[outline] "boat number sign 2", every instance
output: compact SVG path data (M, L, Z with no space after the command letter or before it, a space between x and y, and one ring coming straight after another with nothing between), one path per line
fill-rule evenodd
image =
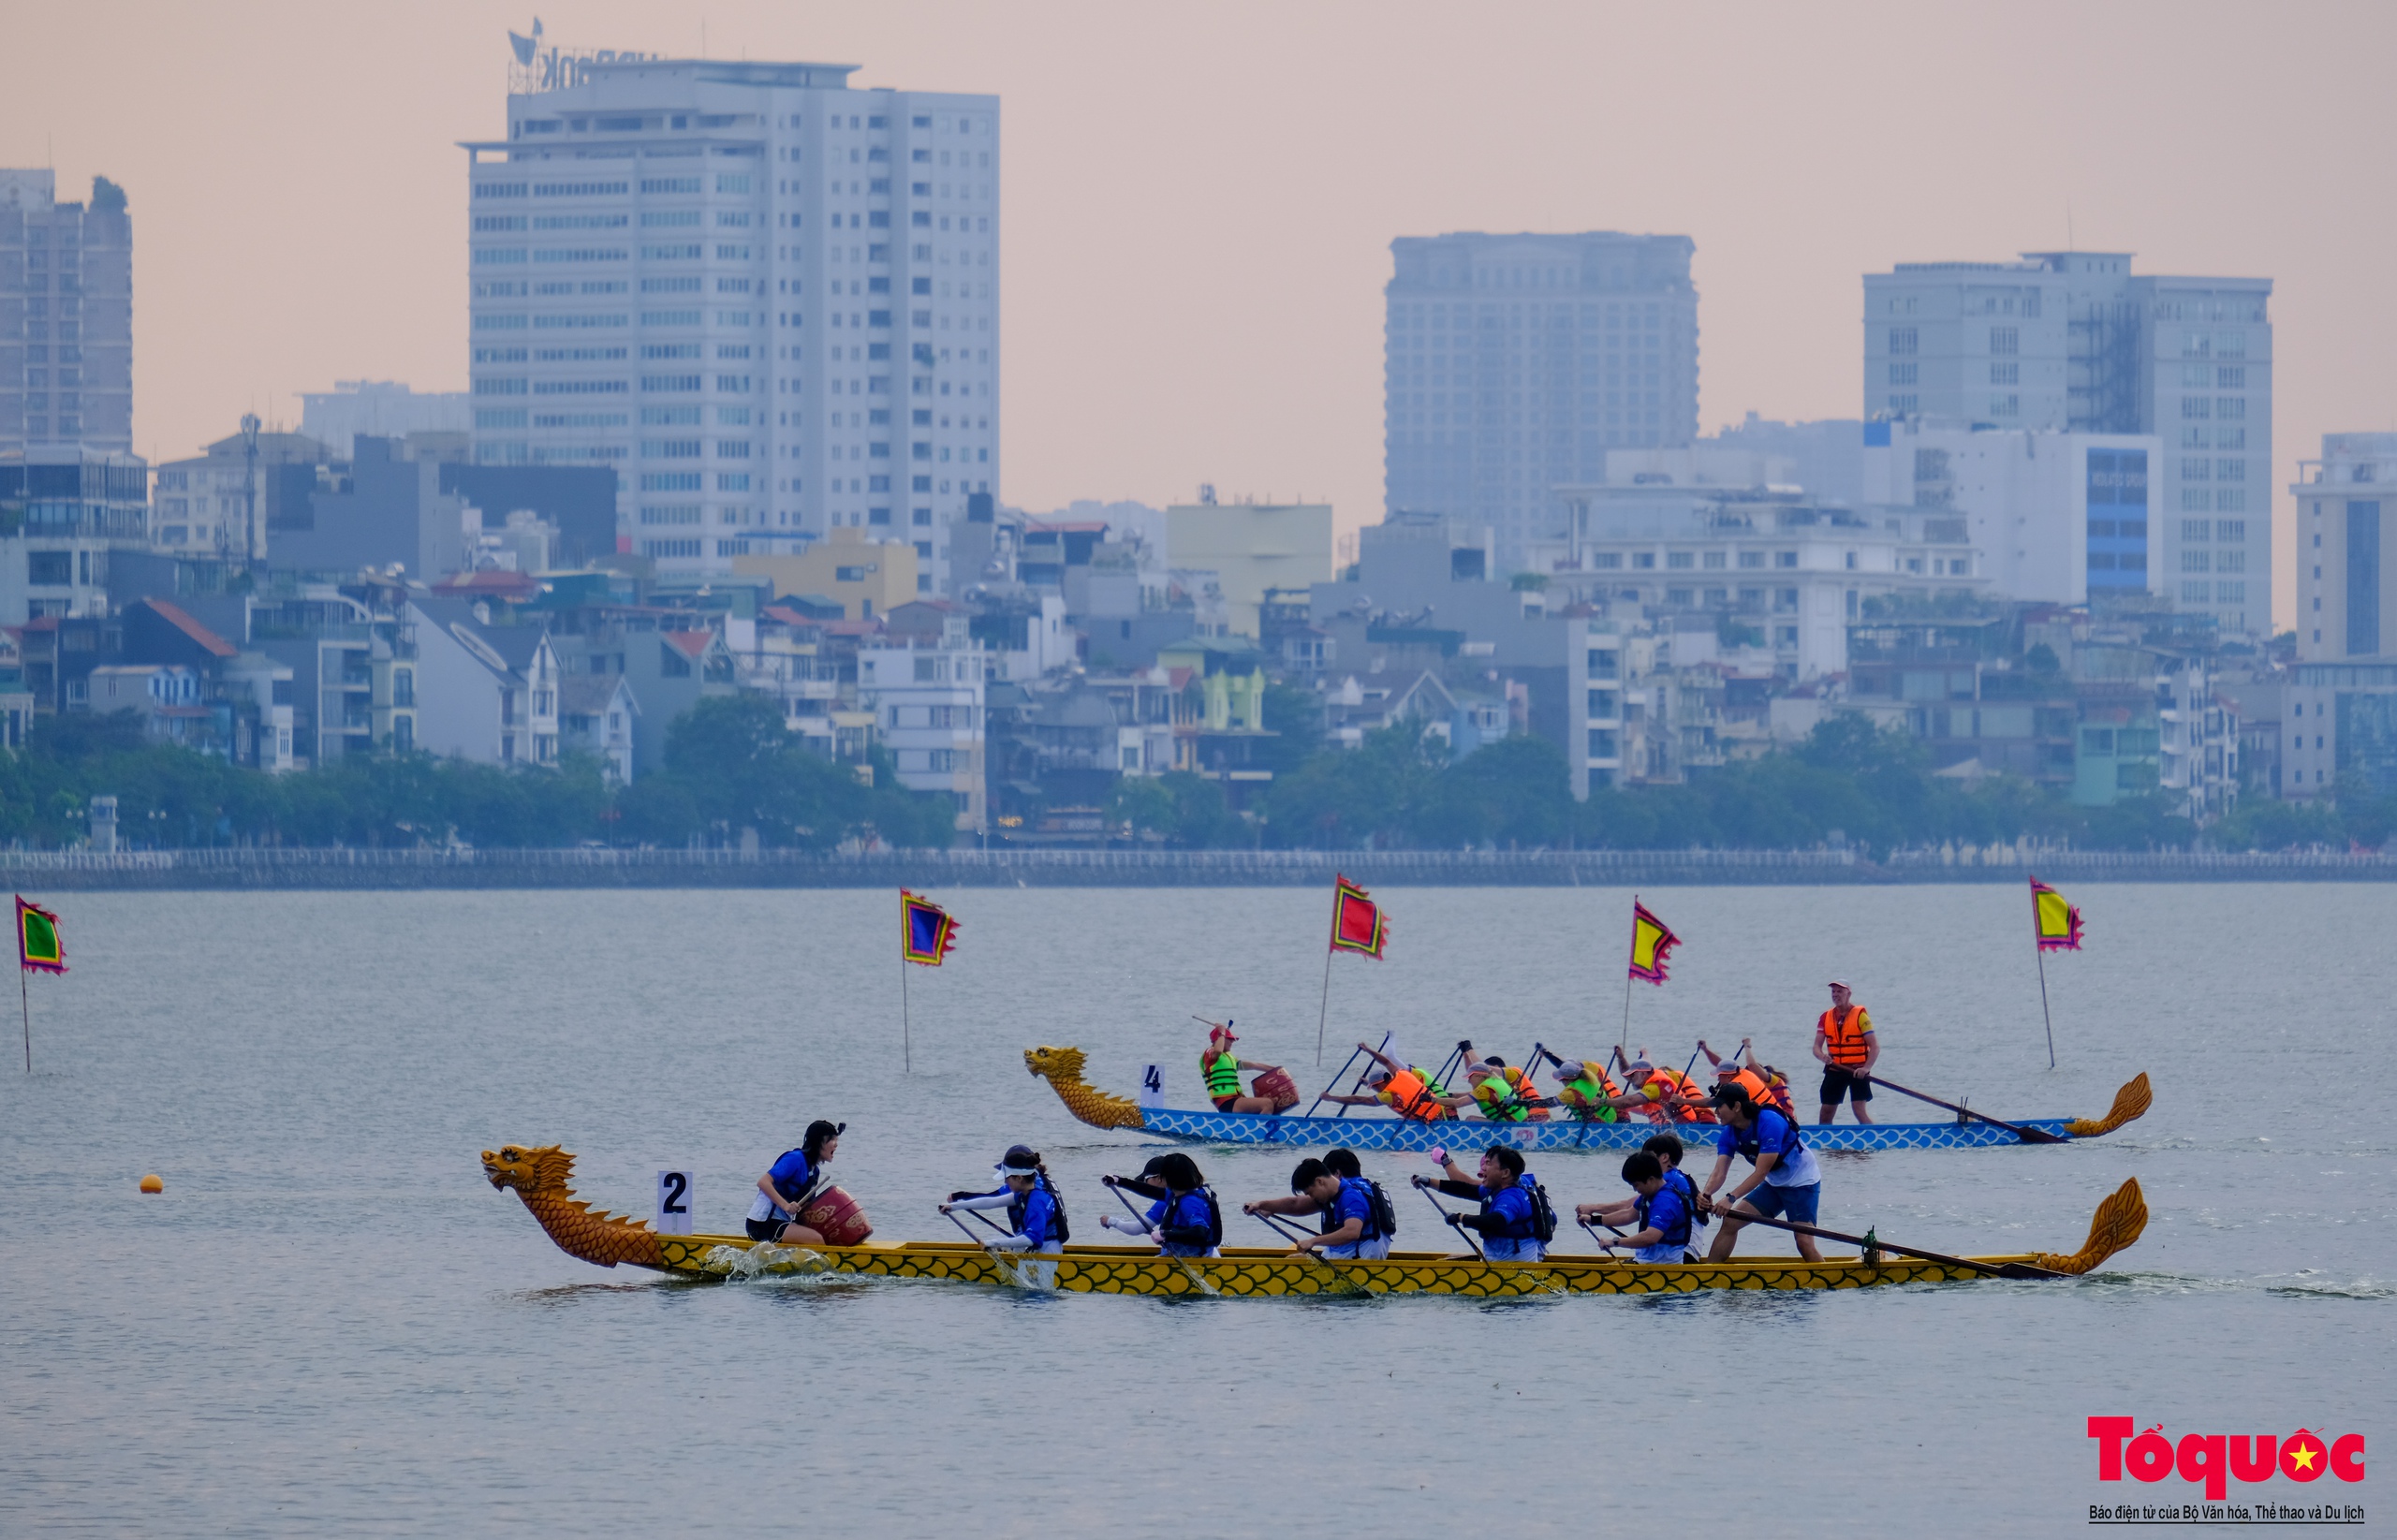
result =
M657 1176L657 1194L655 1217L653 1228L657 1234L675 1235L692 1235L693 1176L690 1172L679 1170L660 1170Z

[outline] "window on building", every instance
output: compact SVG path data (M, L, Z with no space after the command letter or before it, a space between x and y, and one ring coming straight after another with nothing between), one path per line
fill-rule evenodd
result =
M1990 352L1993 355L2013 355L2019 353L2019 328L2010 326L1996 326L1990 329Z

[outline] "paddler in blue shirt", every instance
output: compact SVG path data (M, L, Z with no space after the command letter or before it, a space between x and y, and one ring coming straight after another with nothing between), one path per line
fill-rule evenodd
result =
M1291 1197L1262 1199L1243 1205L1244 1213L1323 1214L1320 1233L1294 1242L1293 1254L1313 1251L1331 1259L1386 1259L1391 1238L1377 1210L1388 1208L1386 1200L1376 1205L1375 1185L1364 1178L1354 1151L1336 1148L1320 1160L1310 1158L1300 1162L1290 1180Z
M1490 1261L1535 1262L1545 1259L1545 1240L1538 1236L1539 1221L1535 1181L1526 1175L1522 1153L1508 1146L1493 1145L1483 1151L1477 1179L1471 1178L1441 1151L1436 1152L1448 1180L1414 1178L1415 1185L1432 1187L1445 1195L1480 1201L1480 1211L1473 1215L1450 1214L1450 1225L1475 1231L1481 1237L1483 1256Z
M1710 1205L1724 1223L1710 1250L1708 1260L1720 1263L1731 1254L1736 1236L1743 1226L1742 1215L1783 1218L1798 1224L1817 1224L1821 1180L1819 1164L1792 1120L1770 1108L1759 1108L1740 1085L1719 1087L1714 1096L1722 1122L1716 1139L1717 1159L1700 1195L1701 1207ZM1747 1178L1719 1199L1714 1195L1728 1177L1734 1153L1744 1155L1754 1168ZM1809 1261L1822 1260L1812 1235L1794 1234L1799 1255Z
M1614 1210L1608 1218L1610 1223L1634 1222L1639 1227L1627 1237L1610 1237L1599 1239L1600 1250L1610 1253L1619 1247L1631 1250L1634 1261L1648 1265L1683 1265L1697 1261L1689 1250L1696 1214L1656 1155L1643 1149L1627 1156L1621 1169L1623 1180L1633 1188L1637 1198ZM1591 1217L1586 1207L1582 1217Z
M1221 1254L1222 1225L1219 1205L1191 1156L1177 1151L1151 1160L1140 1180L1102 1179L1108 1185L1155 1198L1145 1217L1104 1215L1101 1225L1128 1233L1148 1235L1159 1240L1160 1254L1170 1256L1210 1256Z
M1054 1254L1060 1253L1070 1233L1060 1196L1038 1153L1019 1144L1008 1149L995 1171L1004 1184L996 1193L955 1197L940 1205L938 1211L1006 1210L1010 1232L985 1242L993 1248Z
M798 1221L806 1200L822 1180L821 1166L833 1157L846 1124L818 1120L808 1124L801 1147L784 1152L757 1182L758 1192L746 1217L746 1233L754 1241L816 1246L826 1244L822 1234Z

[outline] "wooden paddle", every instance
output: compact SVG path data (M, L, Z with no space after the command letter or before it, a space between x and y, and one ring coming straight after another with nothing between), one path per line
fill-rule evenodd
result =
M1467 1241L1477 1258L1487 1261L1486 1254L1475 1232L1452 1222L1456 1216L1440 1204L1431 1186L1419 1184L1417 1190L1423 1192L1429 1201L1442 1217L1444 1225L1453 1229Z
M1859 1073L1856 1078L1956 1113L1963 1118L1968 1118L1991 1124L2015 1134L2022 1142L2035 1144L2069 1142L2066 1137L2037 1129L2008 1122L1904 1087L1877 1076Z
M1739 1212L1731 1205L1720 1199L1711 1199L1709 1211L1725 1223L1759 1224L1793 1233L1856 1245L1864 1253L1887 1252L1963 1269L1985 1275L2016 1280L2053 1280L2070 1275L2022 1263L1993 1264L1912 1248L1878 1239L1840 1233L1807 1225Z

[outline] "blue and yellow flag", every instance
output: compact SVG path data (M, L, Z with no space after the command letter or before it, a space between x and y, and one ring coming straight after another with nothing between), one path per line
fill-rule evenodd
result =
M958 924L940 906L903 889L903 960L926 966L939 966L953 945Z
M1660 986L1667 981L1669 952L1681 940L1636 897L1628 976Z
M18 896L16 900L18 928L21 948L21 970L63 974L66 970L56 915Z
M2029 880L2034 902L2036 942L2038 950L2080 949L2082 937L2082 920L2077 906L2068 903L2057 890L2033 877Z

